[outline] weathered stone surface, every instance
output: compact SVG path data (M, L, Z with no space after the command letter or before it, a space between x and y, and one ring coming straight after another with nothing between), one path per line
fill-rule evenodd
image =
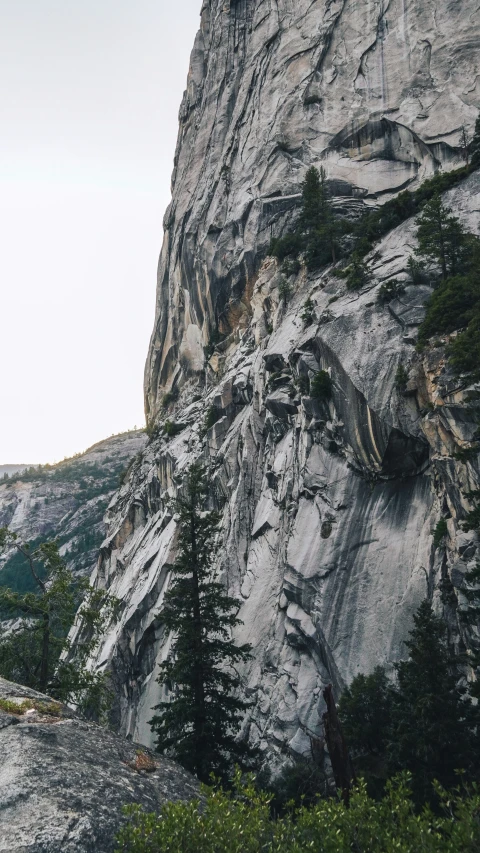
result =
M177 765L156 755L93 724L80 720L67 708L36 692L0 679L0 699L21 703L28 699L33 707L17 715L0 710L0 851L7 853L109 853L115 848L114 837L123 820L122 808L125 804L138 803L148 810L157 811L163 802L190 799L198 795L198 784L193 777Z
M282 763L289 751L303 751L310 735L321 736L322 688L332 682L337 694L358 673L383 663L390 671L401 656L414 611L427 593L449 624L452 640L468 645L471 639L458 622L462 578L475 559L475 543L461 531L461 520L469 506L465 493L480 486L478 456L462 463L453 453L471 444L476 417L464 402L468 389L455 382L446 364L444 344L419 356L398 314L377 304L377 292L389 274L407 274L407 260L415 245L413 221L406 221L379 242L369 262L372 278L362 291L352 293L327 270L309 277L303 269L293 281L293 295L286 308L278 292L279 278L275 262L266 258L252 291L250 320L224 358L222 376L208 376L206 387L195 387L201 398L192 404L193 381L188 381L169 416L185 426L176 439L154 438L109 509L109 531L94 580L122 599L124 612L108 631L94 665L110 667L116 695L115 722L138 742L152 743L148 720L162 693L155 676L170 644L162 626L162 602L175 552L175 523L168 505L186 467L197 458L209 466L213 497L223 517L217 552L218 571L242 602L237 640L252 642L255 657L243 670L245 692L253 704L245 722L245 732L273 765ZM480 231L480 173L476 172L446 196L448 201L472 230ZM322 402L300 395L289 396L302 375L312 377L319 368L330 372L333 398ZM401 300L405 312L417 311L420 320L428 289L408 286ZM317 316L330 309L329 322L305 327L301 316L307 296L313 300ZM433 531L440 517L448 517L449 535L439 549L433 546ZM403 364L412 380L408 396L395 386L398 364ZM221 418L205 437L201 429L205 414L214 403ZM442 586L449 577L456 592L449 605L442 603ZM249 395L235 397L233 390L240 376Z
M476 0L362 0L204 0L200 28L192 53L188 82L180 112L180 125L173 177L173 197L165 218L165 236L159 267L156 318L145 375L147 413L152 416L158 412L161 393L184 376L202 374L203 347L215 329L227 333L248 323L250 294L272 233L279 234L298 209L300 183L309 165L325 166L337 206L345 213L382 201L444 168L461 165L461 127L470 134L480 105L480 19Z
M471 448L476 419L466 403L467 390L446 365L445 339L421 356L415 353L415 337L431 287L411 284L407 262L415 246L415 221L407 221L387 234L367 260L371 278L362 290L352 293L329 269L289 276L292 295L287 302L278 263L267 255L270 238L293 226L298 215L301 182L309 165L325 166L337 209L350 217L439 171L459 164L461 125L470 133L480 105L479 68L480 18L475 1L333 0L205 0L180 119L180 132L159 272L156 318L145 375L146 407L151 420L174 419L184 427L174 439L153 438L110 506L108 531L93 580L122 599L122 614L108 629L93 665L110 668L115 694L114 722L137 741L152 743L148 719L163 693L155 676L170 647L162 621L162 603L176 551L176 525L167 499L176 493L187 465L198 458L208 466L213 502L223 515L216 556L219 575L241 602L236 639L251 642L255 656L243 669L243 689L252 702L243 731L274 766L283 763L288 753L307 749L310 735L322 736L322 687L332 682L336 695L358 673L383 663L390 672L402 654L414 611L427 593L448 624L451 640L463 648L479 640L458 621L464 574L474 564L476 543L461 532L461 521L470 506L465 494L480 486L478 453L463 462L457 451ZM480 233L480 174L478 170L445 196L468 229ZM330 372L332 399L317 401L304 392L318 369ZM402 296L383 308L376 299L381 285L394 277L406 284ZM447 520L448 537L435 549L432 534L440 518ZM162 397L173 386L180 398L165 412ZM408 373L407 389L398 388L395 377L400 363ZM312 323L306 328L302 316L306 299L313 300ZM218 422L205 434L205 418L213 406ZM217 340L217 346L203 358L201 345ZM449 601L441 593L451 581Z

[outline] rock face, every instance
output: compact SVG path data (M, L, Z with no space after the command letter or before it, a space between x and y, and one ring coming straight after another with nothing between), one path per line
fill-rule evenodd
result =
M7 853L100 853L109 853L115 849L115 835L122 821L122 808L125 804L138 803L148 811L157 811L166 800L187 800L199 795L196 780L179 766L118 737L99 727L76 718L69 709L41 694L0 679L0 851Z
M99 546L105 535L103 516L111 498L118 487L120 475L125 471L132 458L144 448L147 438L144 432L138 431L112 437L95 445L84 453L52 466L28 467L27 471L8 471L9 479L0 481L0 526L8 526L26 542L54 536L59 537L62 554L73 571L88 574L94 569ZM1 554L0 559L0 584L12 584L18 567L11 559L12 554Z
M161 695L157 666L170 647L162 623L162 601L175 555L176 531L167 498L176 493L187 465L199 458L209 467L213 501L223 514L217 552L218 572L242 602L237 640L252 642L255 657L244 669L244 690L252 702L243 731L278 766L289 753L308 753L311 737L321 736L322 687L332 682L336 695L359 672L383 663L389 670L402 655L413 612L427 594L447 621L451 640L460 650L479 640L459 619L466 574L478 550L474 534L461 532L461 521L470 506L465 495L480 485L475 418L467 402L468 389L452 375L446 363L444 339L420 356L415 353L416 332L431 288L411 282L406 262L415 246L415 223L411 219L388 233L368 259L370 282L353 294L330 269L290 276L291 299L285 305L277 262L266 255L269 239L290 227L297 213L300 183L309 164L325 166L336 205L348 216L460 161L460 129L471 127L479 106L479 19L474 1L312 2L308 0L213 0L205 3L182 108L173 186L159 270L157 314L146 370L146 413L160 427L109 507L107 535L93 580L123 600L123 612L108 630L93 666L110 667L116 695L114 718L121 731L146 744L152 742L148 720ZM480 232L480 174L478 170L447 194L446 200L470 230ZM308 394L310 382L319 368L330 372L333 397L320 402ZM380 285L394 277L404 282L404 293L384 307L376 301ZM432 533L441 518L447 521L448 535L435 547ZM182 428L172 439L162 434L161 424L167 418ZM310 325L301 318L308 297L314 304ZM400 364L408 372L408 383L400 388L396 378Z
M203 371L203 347L217 330L226 333L247 323L250 298L260 257L266 250L272 233L280 232L298 202L299 187L308 166L324 164L339 204L374 203L433 174L439 168L461 164L461 127L470 133L480 104L480 18L475 0L333 0L203 0L201 25L192 54L188 83L180 111L180 128L173 175L173 197L164 219L165 234L159 269L156 319L145 373L147 415L152 418L159 410L162 393L185 376Z

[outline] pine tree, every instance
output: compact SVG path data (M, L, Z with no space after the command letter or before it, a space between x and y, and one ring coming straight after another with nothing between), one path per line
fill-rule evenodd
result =
M308 269L314 269L330 260L335 264L338 251L338 243L339 225L333 214L333 210L330 201L325 172L323 167L319 170L312 166L307 172L302 187L302 209L300 217L300 227L306 238L306 260Z
M388 749L390 766L393 771L407 769L413 773L413 791L417 803L432 801L434 779L447 788L453 787L458 781L455 770L466 770L469 780L478 778L479 770L480 748L478 727L480 719L477 709L458 686L458 660L452 654L447 644L445 624L433 612L429 601L423 601L414 617L414 627L406 644L409 654L408 660L401 662L397 665L398 686L394 694Z
M469 147L471 160L470 160L472 168L478 168L480 165L480 113L476 121L473 137Z
M75 578L60 557L57 540L46 541L35 546L22 542L16 533L0 527L0 550L14 550L21 558L19 571L28 577L19 579L18 586L29 591L22 592L6 587L0 587L0 614L17 619L12 628L0 636L0 675L66 702L73 702L87 715L98 718L105 712L108 698L104 675L89 671L87 662L106 623L116 610L117 601L103 591L93 589L85 578ZM76 617L79 625L75 646L71 643L68 633ZM33 591L28 589L28 580L33 582Z
M172 695L153 709L159 712L151 721L158 750L173 755L183 766L196 774L201 781L208 782L211 773L226 779L232 768L232 760L242 761L248 750L236 740L242 716L248 705L234 694L241 684L235 665L250 658L250 645L236 646L231 638L231 630L240 623L235 614L241 602L226 594L223 585L214 578L214 542L220 518L216 512L204 511L208 490L205 472L199 465L193 465L188 473L184 494L175 501L174 508L178 517L179 539L179 552L173 568L171 584L166 594L160 617L166 630L174 635L170 657L161 665L159 681Z
M454 276L459 270L463 254L466 234L458 218L451 215L451 209L444 205L440 195L436 194L425 205L417 220L418 255L422 256L439 263L444 281L450 275Z

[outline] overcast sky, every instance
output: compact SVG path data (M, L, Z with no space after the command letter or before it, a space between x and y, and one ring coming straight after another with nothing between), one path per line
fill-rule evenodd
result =
M143 424L143 370L154 317L156 269L162 238L162 215L169 200L178 111L186 80L190 52L199 22L200 0L0 0L0 359L1 371L0 464L50 462L74 453L111 434Z

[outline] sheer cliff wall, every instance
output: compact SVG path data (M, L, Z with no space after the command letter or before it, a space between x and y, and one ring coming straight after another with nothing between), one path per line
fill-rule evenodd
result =
M163 391L204 368L203 347L215 331L227 332L246 319L249 289L272 232L283 228L308 165L323 164L339 195L374 203L434 173L441 166L459 165L462 126L471 130L480 100L479 64L480 14L477 0L336 0L210 0L202 5L200 30L193 49L187 87L180 110L180 126L173 176L173 198L164 218L165 234L158 275L157 312L145 374L147 417L156 416Z
M467 401L468 389L447 367L444 339L421 355L415 353L416 332L431 288L411 282L406 261L415 247L415 222L409 219L386 235L368 259L370 281L353 294L329 268L310 274L303 268L289 280L292 296L287 305L281 295L281 272L267 251L270 237L288 229L297 213L301 181L309 165L325 166L337 208L352 216L437 172L461 163L461 127L470 132L480 105L480 18L477 2L312 2L308 0L205 2L180 115L180 131L158 280L157 313L146 370L146 414L157 430L109 507L107 535L93 580L122 599L122 613L106 634L93 665L111 670L115 693L114 720L124 733L149 744L152 707L159 701L158 664L170 650L162 622L162 602L176 550L176 525L168 504L190 462L200 459L209 468L213 501L223 514L216 555L219 574L242 601L238 639L253 643L254 659L243 669L244 691L251 701L244 732L277 765L289 754L310 752L310 738L321 736L322 686L332 682L337 695L356 673L398 661L416 607L427 594L448 624L451 641L461 650L477 641L475 630L466 631L458 613L463 604L464 576L477 557L475 534L462 532L461 521L470 507L466 494L480 485L478 459L473 452L477 424ZM480 174L477 170L446 195L446 201L471 231L480 232ZM330 371L333 398L320 404L304 391L319 368ZM392 277L404 281L405 293L383 308L377 301L378 288ZM440 518L447 522L448 535L435 547L433 532ZM169 439L161 428L167 417L182 429ZM400 363L409 374L406 388L399 389L395 377ZM311 325L306 326L302 315L307 298L313 302Z

